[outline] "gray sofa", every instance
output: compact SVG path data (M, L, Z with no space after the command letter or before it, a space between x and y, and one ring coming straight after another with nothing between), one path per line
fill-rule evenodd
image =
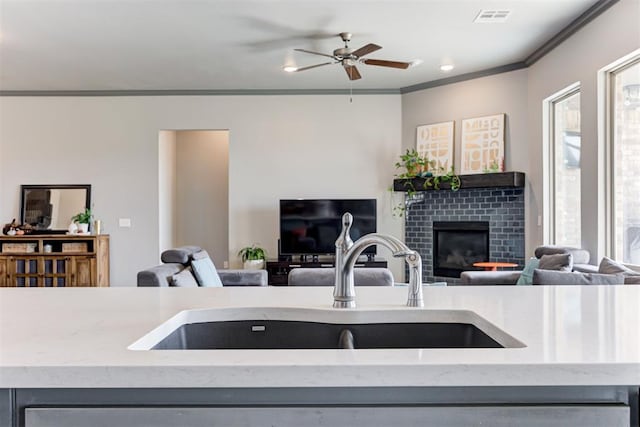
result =
M291 270L288 276L288 286L334 286L335 280L335 268L296 268ZM356 268L354 271L354 286L394 286L394 279L390 270L386 268Z
M191 284L183 285L185 284L176 285L174 277L186 269L191 269L190 265L194 254L198 253L202 253L202 248L195 246L185 246L165 251L161 254L162 264L138 272L137 277L137 286L142 287L196 286ZM266 270L216 270L222 282L223 286L267 286L268 282L268 276ZM188 283L195 283L195 277L194 280Z
M466 271L461 274L460 278L463 285L515 285L523 270L512 271L504 270L502 271ZM541 246L536 249L534 254L536 258L540 258L544 255L550 255L570 253L573 259L573 272L588 273L598 273L598 266L589 264L590 258L589 252L583 249L563 246Z

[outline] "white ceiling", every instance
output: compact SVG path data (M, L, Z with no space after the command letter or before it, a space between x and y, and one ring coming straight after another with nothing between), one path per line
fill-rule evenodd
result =
M0 90L149 90L348 89L350 84L345 71L337 64L298 73L284 73L281 66L292 61L299 67L324 62L326 58L292 51L295 47L330 53L343 44L336 34L345 30L353 33L352 47L357 48L372 41L384 48L367 57L403 61L422 60L422 65L405 70L358 65L363 78L353 83L353 89L394 89L522 61L597 1L593 0L387 0L379 1L359 0L339 1L289 0L226 1L216 0L117 0L0 0ZM508 9L513 12L504 24L473 24L473 20L481 9ZM450 73L440 72L439 65L450 61L457 67Z

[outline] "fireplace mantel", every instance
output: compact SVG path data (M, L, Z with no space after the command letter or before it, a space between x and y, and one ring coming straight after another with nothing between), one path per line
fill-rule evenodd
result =
M525 186L525 174L522 172L501 172L499 173L487 173L481 174L459 175L461 183L460 189L483 188L520 188ZM393 191L406 191L410 188L407 182L410 181L413 186L412 190L419 191L433 191L433 187L424 188L425 178L414 178L410 180L404 179L394 179ZM450 184L446 182L440 183L440 189L450 189Z

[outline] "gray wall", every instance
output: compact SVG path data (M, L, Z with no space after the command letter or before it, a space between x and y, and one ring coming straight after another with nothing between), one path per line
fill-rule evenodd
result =
M592 258L599 259L604 253L604 211L599 210L598 201L604 202L603 171L598 169L604 163L604 155L598 151L604 144L599 140L598 115L598 96L597 79L599 70L640 47L640 0L621 0L585 27L529 68L528 89L528 135L529 181L531 185L531 202L528 211L531 217L543 214L543 157L542 104L544 99L576 82L581 82L581 138L582 236L582 245L591 252ZM538 243L543 241L543 229L530 222L528 228L529 240Z
M176 157L175 242L175 246L196 245L207 250L218 268L222 268L229 258L229 205L228 201L229 191L229 146L228 131L176 131Z
M402 112L403 150L416 147L416 127L421 125L455 120L454 153L454 162L456 170L460 170L461 128L462 119L502 113L506 113L505 132L505 170L529 172L527 132L527 69L510 72L405 94L402 100ZM528 197L528 191L525 191L525 201Z
M137 271L157 264L159 251L159 131L169 129L229 129L229 258L232 267L238 267L241 261L235 256L240 248L254 242L262 242L271 256L277 256L278 220L278 199L283 198L378 198L378 231L401 236L402 220L391 217L389 188L395 171L393 165L400 151L401 131L400 95L356 95L352 104L347 95L300 96L179 96L135 97L0 97L0 152L3 156L0 165L0 218L9 221L19 213L19 184L68 183L91 183L95 215L103 220L105 231L111 235L112 286L134 286ZM380 254L390 259L395 278L402 277L402 262L393 258L383 249ZM118 228L118 218L132 218L132 228ZM28 153L28 161L16 161L18 153Z

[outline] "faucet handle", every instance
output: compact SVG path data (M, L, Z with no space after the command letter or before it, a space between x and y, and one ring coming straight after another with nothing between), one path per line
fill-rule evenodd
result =
M409 285L407 306L412 307L423 307L424 305L422 285L422 259L418 252L410 251L414 253L408 253L405 259L409 267Z
M400 251L397 251L392 253L392 256L398 258L406 258L410 256L415 255L416 252L412 250L404 250Z
M344 251L348 250L353 245L353 241L350 236L350 231L353 221L353 216L349 212L345 212L342 217L342 229L335 243L336 248L339 248Z

